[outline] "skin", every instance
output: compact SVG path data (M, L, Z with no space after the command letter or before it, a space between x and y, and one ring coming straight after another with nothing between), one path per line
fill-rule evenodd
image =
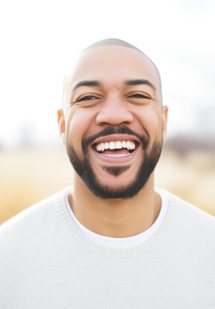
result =
M160 78L157 70L153 63L143 54L137 50L123 46L115 45L106 45L86 50L81 56L80 60L70 80L67 95L67 100L65 108L58 111L58 120L60 132L62 134L64 143L73 147L78 157L84 159L82 144L83 139L101 132L107 126L118 126L125 125L130 129L140 135L147 135L149 139L148 152L152 149L153 143L157 141L162 142L166 129L168 107L162 105ZM151 174L146 183L136 195L131 198L104 199L95 195L85 184L78 174L74 171L74 183L73 190L69 196L70 205L79 221L89 229L99 234L114 237L128 237L142 232L151 226L158 216L161 205L161 198L154 190L154 173ZM124 161L117 158L110 161L103 156L98 156L91 146L88 149L90 163L95 174L100 183L114 189L128 186L136 178L141 162L144 158L144 153L141 147L137 148L129 158ZM109 173L108 168L117 166L126 167L118 176ZM148 80L153 86L147 84L133 85L127 85L126 80ZM92 85L76 87L78 83L87 80L99 82L99 86ZM95 141L100 142L105 139L102 137ZM113 135L104 138L112 140ZM115 139L123 139L122 134Z

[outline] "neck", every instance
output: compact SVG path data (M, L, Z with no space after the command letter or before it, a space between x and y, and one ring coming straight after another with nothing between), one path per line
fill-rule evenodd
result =
M152 174L145 186L141 189L139 193L133 197L128 199L120 199L106 200L96 197L85 185L79 177L75 177L73 191L69 196L69 201L75 215L80 222L88 229L98 234L111 237L129 237L141 233L150 227L156 219L159 213L161 204L160 198L158 194L154 192L154 183L153 176Z

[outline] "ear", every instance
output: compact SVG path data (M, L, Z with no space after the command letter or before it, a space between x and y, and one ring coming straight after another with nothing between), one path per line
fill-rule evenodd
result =
M168 106L164 106L166 105L162 106L162 124L163 134L163 138L165 139L167 131L167 127L168 113Z
M63 143L65 143L65 119L63 109L59 109L57 112L58 116L58 125L61 138Z

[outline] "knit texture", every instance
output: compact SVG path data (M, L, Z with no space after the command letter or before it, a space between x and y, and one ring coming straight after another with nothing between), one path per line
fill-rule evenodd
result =
M162 222L156 231L146 242L130 248L115 248L96 243L79 229L69 214L65 206L66 200L66 189L24 211L7 222L0 227L0 309L65 309L70 308L79 309L110 309L142 308L151 309L210 309L215 308L215 219L209 215L171 194L166 192L169 204L168 210Z

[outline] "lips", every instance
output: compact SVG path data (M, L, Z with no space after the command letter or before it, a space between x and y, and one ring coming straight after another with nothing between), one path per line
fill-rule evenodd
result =
M115 160L118 164L120 160L124 162L124 161L128 160L132 157L134 157L130 155L133 154L140 144L136 137L126 134L111 134L113 135L109 135L96 139L94 142L91 146L92 148L99 158L109 161L113 163Z
M126 126L123 125L118 127L108 126L101 131L96 134L85 137L82 143L83 151L86 155L88 154L92 160L96 163L109 166L121 166L130 165L133 161L135 156L140 155L139 149L145 149L147 146L149 141L148 136L146 131L141 135ZM96 161L93 160L96 159Z

